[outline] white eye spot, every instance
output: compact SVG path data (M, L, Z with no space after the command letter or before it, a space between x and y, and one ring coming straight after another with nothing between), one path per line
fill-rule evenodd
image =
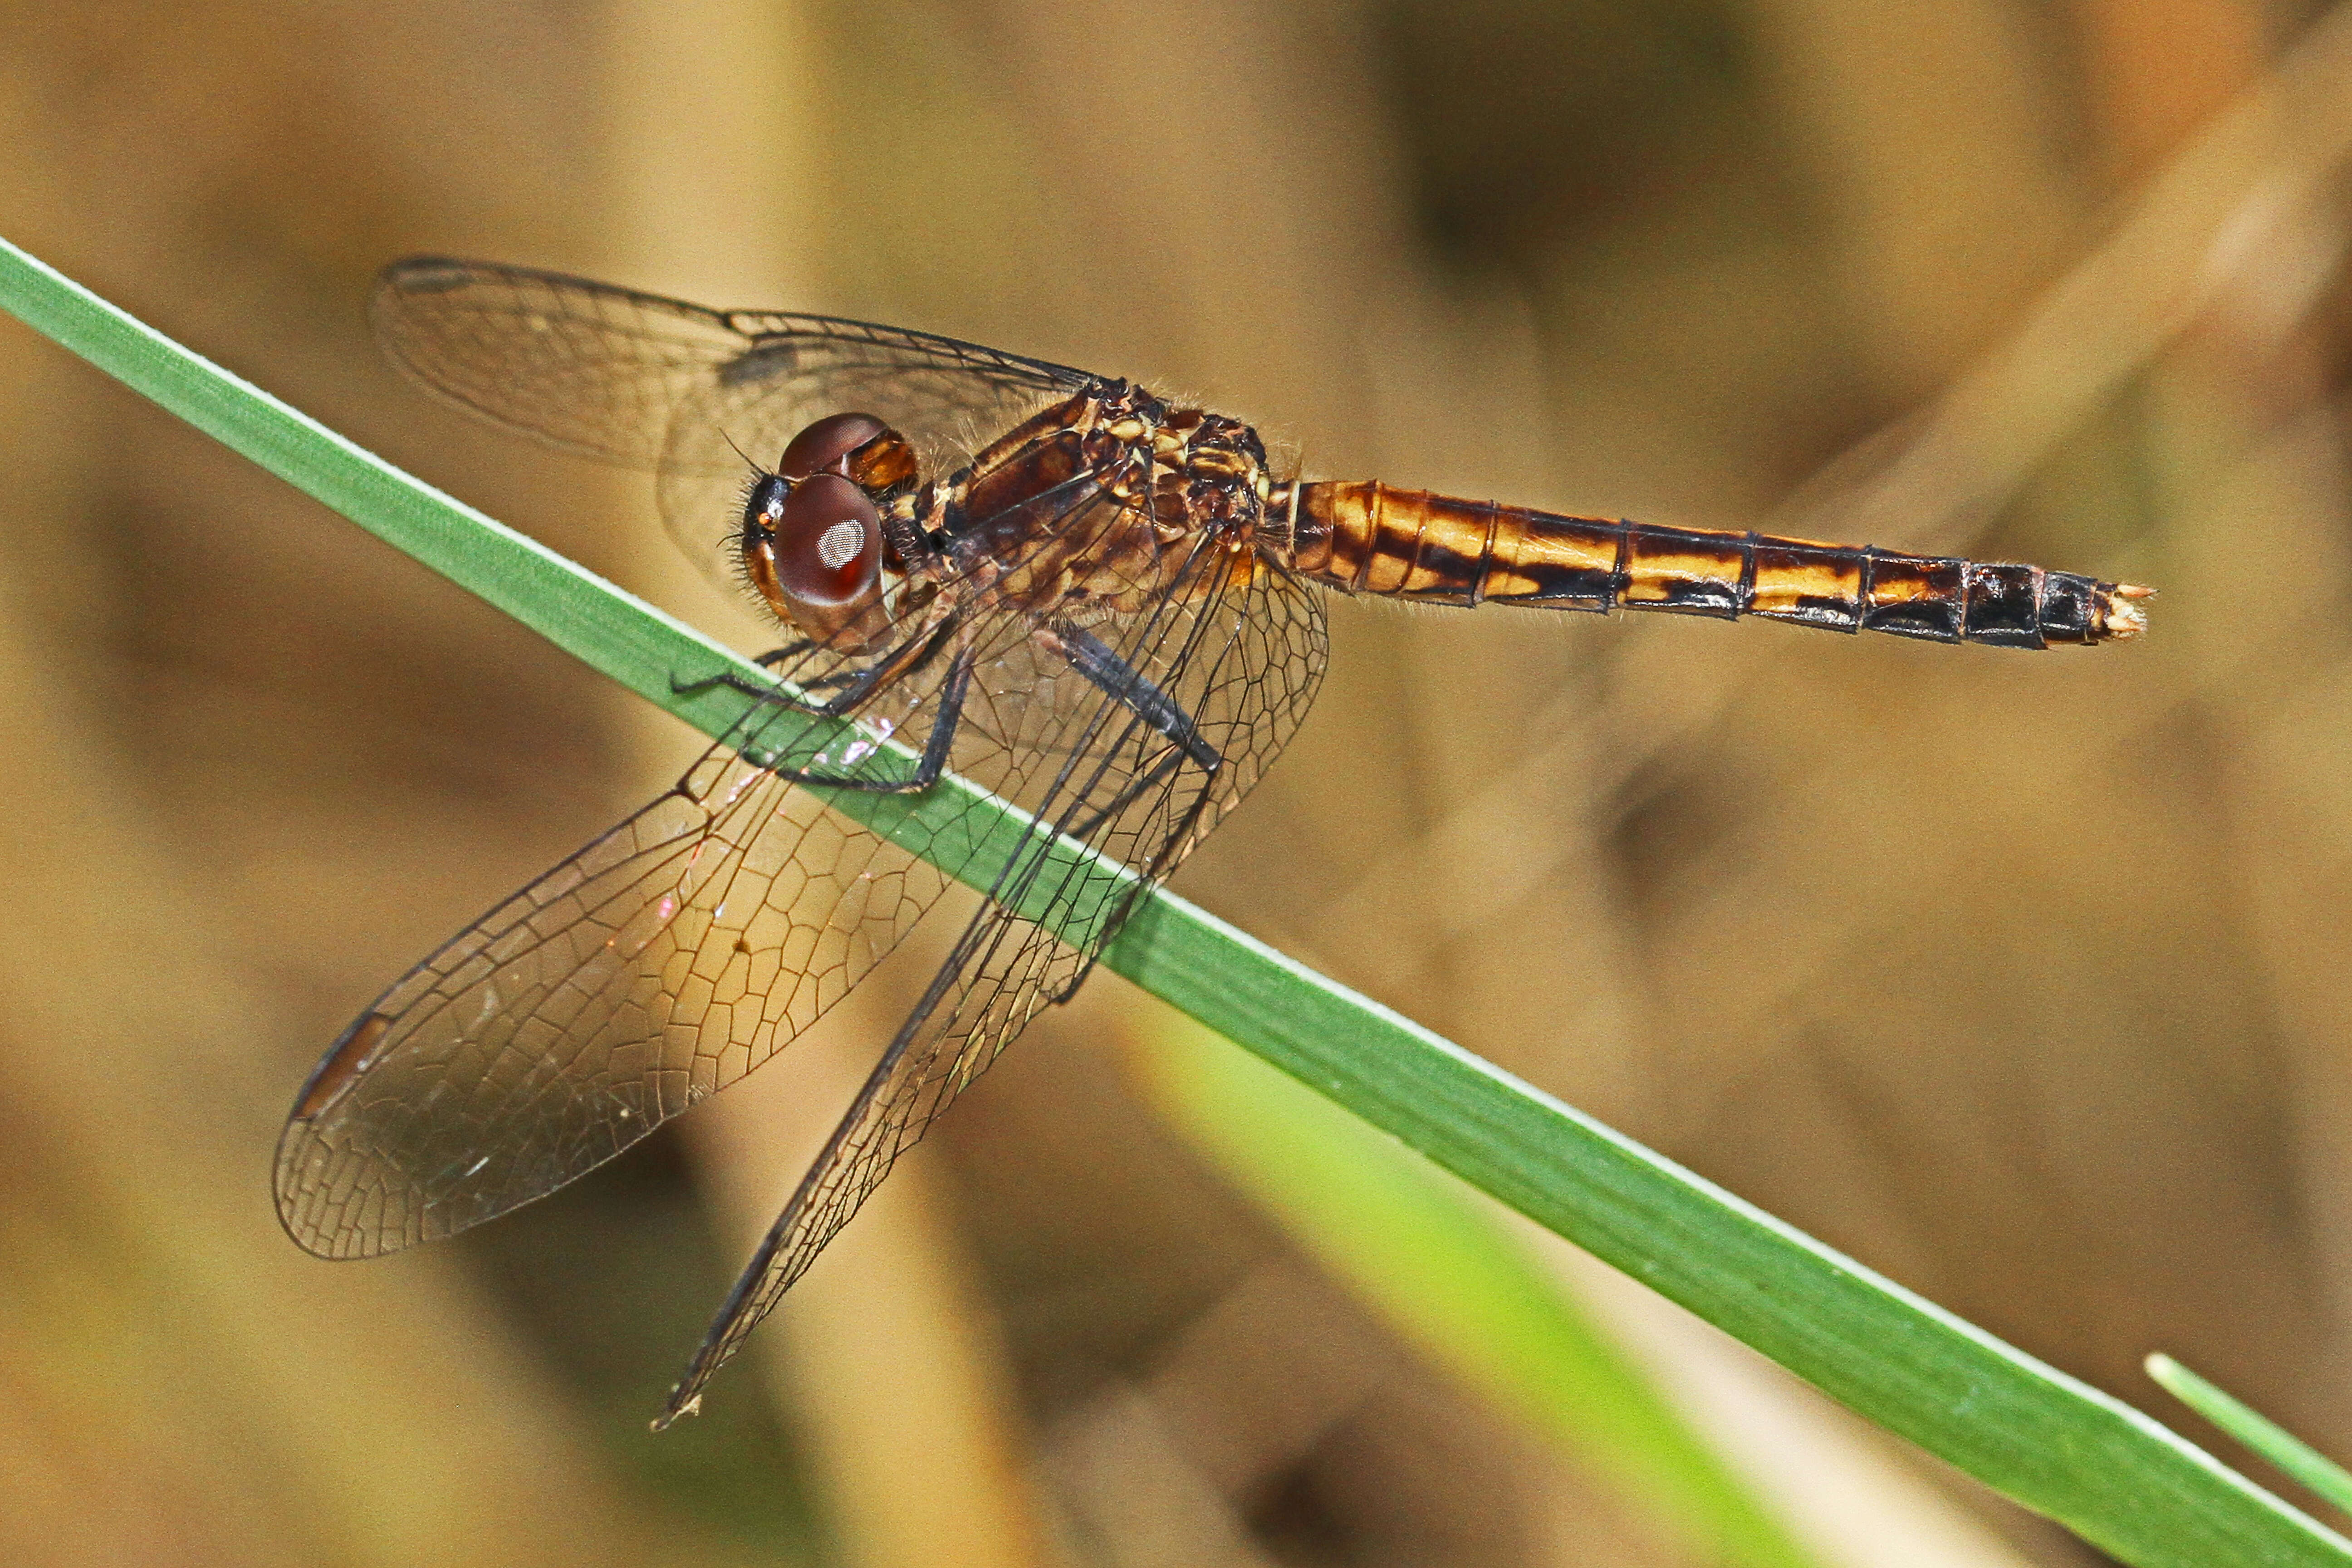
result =
M838 569L856 558L862 552L865 542L865 529L856 521L845 520L831 525L818 537L815 548L818 560L826 569Z

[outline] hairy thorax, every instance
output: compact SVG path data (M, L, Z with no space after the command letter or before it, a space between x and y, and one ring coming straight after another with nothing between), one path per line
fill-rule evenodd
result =
M917 520L931 538L943 540L952 576L985 604L1079 624L1142 612L1168 595L1192 600L1247 580L1265 539L1270 480L1263 445L1252 427L1226 416L1168 405L1128 383L1102 381L1039 413L979 453L971 467L928 487L915 499Z

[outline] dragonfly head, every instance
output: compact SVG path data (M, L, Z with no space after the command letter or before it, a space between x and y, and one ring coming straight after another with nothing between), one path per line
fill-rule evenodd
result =
M853 651L865 641L860 628L880 604L887 552L879 514L882 502L913 484L916 468L912 449L903 437L869 414L844 413L821 419L801 431L786 447L775 470L760 475L747 498L739 544L745 578L771 609L813 639Z

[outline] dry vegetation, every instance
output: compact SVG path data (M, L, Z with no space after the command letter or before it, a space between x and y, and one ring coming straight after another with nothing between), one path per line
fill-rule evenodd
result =
M383 259L424 248L553 266L692 296L891 319L1140 378L1254 417L1316 470L1609 513L2021 558L2163 588L2146 644L2029 656L1687 621L1335 608L1332 679L1302 740L1178 889L2080 1376L2155 1408L2139 1357L2166 1348L2336 1452L2352 1446L2343 1324L2352 1278L2352 1039L2338 984L2352 936L2344 153L2352 142L2348 19L2230 0L1704 0L1249 5L700 0L491 7L113 3L0 11L0 223L9 237L392 458L700 622L757 644L650 526L648 488L465 425L376 364L360 301ZM1682 1563L1650 1521L1418 1359L1164 1128L1122 1065L1156 1013L1114 979L1035 1026L792 1299L698 1421L656 1440L641 1426L903 993L887 973L810 1047L580 1189L453 1245L365 1268L317 1264L278 1233L264 1180L277 1122L303 1070L360 1003L459 923L664 782L696 744L523 634L13 325L0 324L0 1557L37 1563ZM1851 1431L1631 1294L1564 1264L1833 1563L2084 1563L2078 1544Z

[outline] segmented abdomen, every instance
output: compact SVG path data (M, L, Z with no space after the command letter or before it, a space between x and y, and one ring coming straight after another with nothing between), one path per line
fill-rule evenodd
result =
M2021 564L1979 563L1761 535L1682 529L1560 515L1388 488L1376 482L1315 482L1271 498L1268 514L1293 516L1292 568L1344 592L1468 605L1489 602L1604 612L1619 607L1733 618L1747 615L1848 632L1868 629L1916 637L2037 648L2054 643L2086 644L2134 637L2145 631L2144 588Z

